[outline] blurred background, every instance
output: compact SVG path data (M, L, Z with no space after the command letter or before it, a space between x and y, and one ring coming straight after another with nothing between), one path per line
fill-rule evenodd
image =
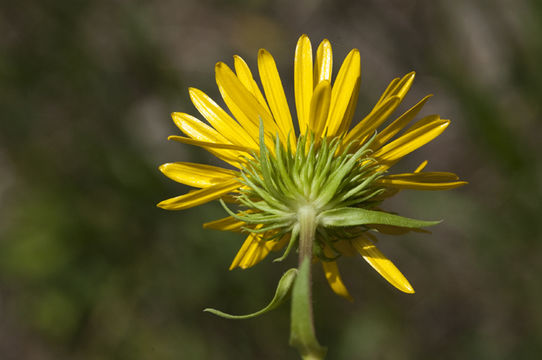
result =
M200 224L225 215L217 202L178 213L156 209L155 203L189 190L159 174L158 164L175 161L214 162L204 150L166 141L167 136L178 133L168 114L174 111L197 113L189 101L187 88L194 85L219 100L214 78L214 63L220 60L232 65L234 53L243 56L256 74L257 49L264 47L275 56L293 110L293 53L298 36L307 32L315 46L326 36L333 44L335 70L351 48L359 48L362 56L362 85L355 120L367 113L391 79L416 69L418 77L401 110L405 110L429 92L435 94L422 114L438 113L453 122L446 132L431 144L408 156L398 170L409 169L428 158L428 170L454 171L471 184L449 192L403 192L385 207L411 217L446 220L427 234L380 238L381 247L412 282L416 295L401 294L380 278L360 257L341 260L342 277L356 300L351 304L331 293L319 267L315 271L315 312L318 338L329 347L329 359L536 359L542 351L542 220L542 164L540 160L542 75L542 2L534 0L383 1L261 0L67 1L19 0L0 4L0 359L298 359L297 351L289 346L289 305L255 320L229 321L201 312L208 305L232 313L254 312L270 300L280 275L296 261L273 265L270 258L250 270L227 270L244 236L202 229Z

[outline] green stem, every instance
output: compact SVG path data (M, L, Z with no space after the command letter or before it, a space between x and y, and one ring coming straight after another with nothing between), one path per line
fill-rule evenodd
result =
M303 360L323 360L327 350L319 344L316 338L314 326L312 306L311 283L311 273L312 251L317 224L316 219L316 214L313 208L309 206L305 206L298 209L299 235L299 264L298 275L295 281L292 292L291 330L290 339L290 344L298 349Z
M301 265L304 259L307 258L312 259L312 251L315 234L317 225L316 220L316 213L311 206L307 205L298 209L298 220L300 229L299 252L299 265Z

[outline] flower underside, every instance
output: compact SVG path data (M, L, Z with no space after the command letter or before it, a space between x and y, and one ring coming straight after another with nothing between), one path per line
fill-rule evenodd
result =
M243 229L252 233L265 234L264 241L280 239L289 234L293 234L285 255L291 250L299 231L298 214L299 208L310 207L319 216L329 210L352 206L367 209L372 208L380 202L378 196L387 190L374 182L383 175L378 169L378 163L369 156L372 151L368 148L375 136L358 148L355 152L351 152L353 142L341 149L341 138L324 138L315 140L314 134L300 136L293 152L289 144L282 144L277 134L274 143L274 155L268 150L263 140L263 125L260 132L260 145L259 154L254 152L240 172L242 185L236 198L240 205L248 210L234 213L222 203L231 216L247 224ZM358 236L361 231L368 231L366 227L326 227L318 226L314 246L315 254L324 261L335 260L324 255L322 249L327 245L333 249L333 243L342 239L349 239Z
M426 96L397 118L388 121L408 92L414 79L414 72L392 80L375 105L361 120L353 124L361 78L360 55L356 48L349 52L332 82L333 57L330 41L324 40L319 44L314 60L310 39L304 34L298 41L294 62L294 90L299 136L294 129L293 119L275 62L270 53L263 49L258 52L258 70L263 92L244 60L234 55L234 71L221 61L215 67L217 85L229 113L200 90L193 88L189 90L191 100L208 124L186 113L172 113L173 121L186 136L172 136L168 139L203 148L236 169L184 162L162 164L159 168L168 178L199 189L160 202L157 206L170 210L183 210L218 199L230 216L206 223L203 227L224 231L244 232L249 233L231 264L230 269L251 267L263 260L273 251L285 250L275 261L282 261L295 249L299 255L299 266L285 272L269 305L257 312L246 315L230 315L214 309L205 310L227 318L242 319L257 316L273 309L292 295L290 343L298 349L304 359L323 359L326 350L316 340L312 318L311 293L311 269L313 260L319 260L331 289L346 299L353 300L341 279L336 259L344 255L360 255L389 283L403 292L414 293L413 287L398 269L376 246L376 233L399 235L409 231L428 232L422 228L439 222L410 219L382 210L379 205L404 189L429 190L449 190L465 184L453 172L425 171L427 160L410 173L388 174L389 170L405 156L439 136L450 123L436 114L414 120L431 95Z
M360 55L357 48L349 52L332 82L333 57L329 41L325 40L319 45L314 60L310 40L304 35L298 40L294 63L294 90L299 136L294 129L293 119L273 57L264 48L258 52L258 69L263 91L254 78L247 64L238 56L234 57L234 71L221 61L215 66L217 84L229 113L200 90L190 87L190 99L209 124L184 113L172 113L174 122L186 136L171 136L170 139L204 148L237 170L213 166L186 162L167 163L159 169L173 180L199 189L163 201L157 205L167 210L183 210L214 200L220 200L230 216L204 224L204 228L249 233L229 268L246 269L265 259L272 251L285 250L279 261L299 247L301 210L309 209L316 217L313 254L322 264L326 278L333 291L348 299L352 299L343 283L335 260L342 255L361 255L378 273L399 290L410 293L414 292L412 286L395 266L376 246L376 234L382 233L399 235L409 231L427 232L421 228L435 223L404 218L380 209L381 202L404 189L431 190L447 190L466 184L453 173L432 171L425 172L426 160L415 171L399 174L389 174L389 170L406 155L436 138L447 128L450 122L437 115L430 115L414 120L431 95L426 96L396 119L388 120L407 94L414 79L414 72L392 81L372 109L357 123L353 124L360 84Z

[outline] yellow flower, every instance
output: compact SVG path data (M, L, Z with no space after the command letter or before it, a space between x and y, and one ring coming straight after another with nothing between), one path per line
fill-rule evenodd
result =
M448 190L464 184L455 174L447 172L422 172L428 161L423 162L411 173L387 174L388 169L406 155L439 136L450 123L434 114L413 121L431 95L425 97L407 111L392 121L387 121L406 95L414 79L414 72L393 80L368 115L352 126L360 85L360 53L354 48L345 58L334 81L332 81L332 49L328 39L320 42L314 60L310 39L304 34L298 41L294 61L294 90L299 136L296 135L292 116L274 60L268 51L261 49L258 54L258 69L263 91L254 79L249 67L239 56L234 56L234 71L222 62L216 63L216 82L230 114L199 89L189 88L191 100L208 124L186 113L172 113L173 121L186 136L169 136L170 140L202 147L231 166L226 168L194 163L180 162L163 164L160 169L166 176L177 182L198 188L183 195L162 201L157 206L170 210L182 210L218 199L245 208L236 214L227 208L231 216L204 224L205 228L227 231L250 232L230 266L230 270L238 267L246 269L261 261L271 252L292 247L299 232L296 221L296 210L309 203L318 221L314 257L319 258L332 291L348 299L352 299L341 279L336 260L339 256L359 254L382 276L396 288L407 293L414 293L413 287L391 261L384 256L376 246L375 233L402 234L430 223L406 223L381 221L371 224L371 217L362 222L344 221L345 214L368 209L364 215L400 218L382 211L378 206L382 201L403 189L432 190Z

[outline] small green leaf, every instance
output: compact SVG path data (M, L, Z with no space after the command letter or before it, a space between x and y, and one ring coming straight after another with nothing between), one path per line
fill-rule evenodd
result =
M207 308L202 311L209 312L221 317L229 319L247 319L256 317L261 315L274 309L283 303L287 297L290 289L296 277L298 270L293 268L286 271L281 278L279 282L274 296L270 303L264 308L257 312L245 315L231 315L215 309Z
M406 227L407 228L417 228L435 225L442 221L426 221L408 218L380 211L376 211L359 208L344 207L325 211L320 214L320 223L325 227L353 226L369 224L379 224Z

